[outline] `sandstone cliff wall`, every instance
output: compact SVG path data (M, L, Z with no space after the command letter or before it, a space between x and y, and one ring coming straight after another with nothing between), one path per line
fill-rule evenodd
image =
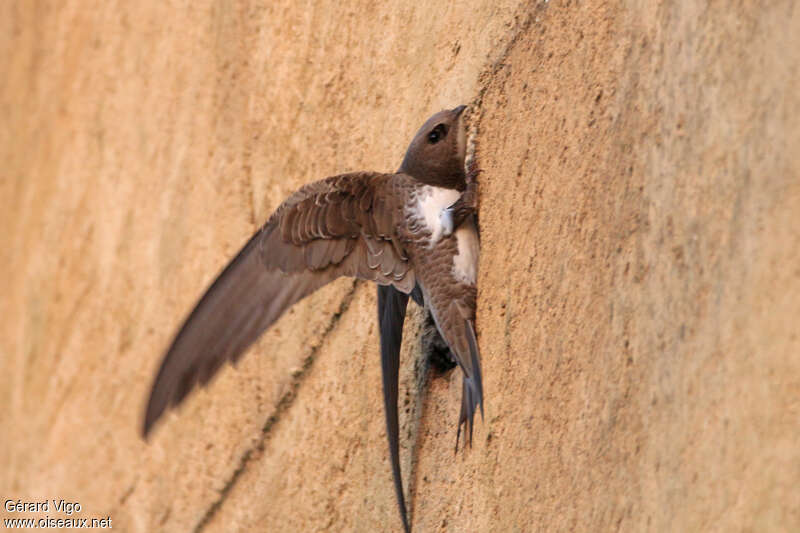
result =
M433 110L473 102L480 145L481 239L478 327L486 385L486 414L471 450L453 455L461 376L419 371L421 312L409 315L402 372L401 449L415 531L798 531L800 521L800 10L792 3L559 2L381 3L222 1L128 2L6 2L0 9L0 269L0 496L25 501L60 498L81 503L81 517L112 517L114 528L125 531L396 531L399 527L385 443L373 287L344 279L294 308L240 363L192 398L145 443L138 436L146 393L169 338L207 283L287 194L308 181L352 169L394 170L414 130Z

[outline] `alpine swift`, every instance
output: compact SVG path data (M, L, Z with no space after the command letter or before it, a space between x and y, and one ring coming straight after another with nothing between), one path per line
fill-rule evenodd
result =
M408 296L428 306L436 326L463 372L461 405L456 444L463 424L470 442L476 408L483 410L482 376L474 327L477 291L476 284L479 250L478 235L474 218L476 189L474 165L467 176L465 165L466 146L465 105L433 114L416 133L397 173L358 172L339 175L305 185L284 201L218 276L194 308L172 341L153 383L144 418L143 435L147 436L166 409L180 403L197 383L206 385L225 361L236 362L253 342L293 304L342 275L374 281L379 285L378 306L387 433L398 504L405 531L410 532L403 493L398 453L399 434L397 406L399 351Z

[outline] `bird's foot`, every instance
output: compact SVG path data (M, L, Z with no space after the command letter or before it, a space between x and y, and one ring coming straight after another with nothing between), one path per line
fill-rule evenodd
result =
M469 188L472 184L476 183L477 177L483 172L479 167L476 157L473 157L467 165L466 181Z
M443 236L448 236L464 222L468 218L477 214L477 185L476 178L480 171L474 162L470 166L466 189L454 203L440 212L440 221L443 231Z
M455 215L453 206L443 209L440 214L440 222L442 227L443 235L448 236L452 234L454 230L454 219Z

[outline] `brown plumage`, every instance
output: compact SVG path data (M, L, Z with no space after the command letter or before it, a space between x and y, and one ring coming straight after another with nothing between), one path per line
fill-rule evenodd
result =
M460 199L467 186L464 168L465 132L461 107L435 114L423 125L410 145L399 171L393 174L363 172L339 175L306 185L285 200L206 291L177 334L165 356L152 388L144 418L143 433L145 437L166 409L181 402L196 383L206 384L226 360L235 362L255 340L293 304L339 276L350 276L377 282L389 290L378 299L387 429L399 506L405 530L409 531L400 475L398 454L397 383L399 348L408 295L423 296L442 335L464 373L461 410L458 427L466 423L470 442L475 409L483 404L480 363L474 328L476 297L475 278L478 258L477 235L470 208L464 201L475 195L466 194L453 211L446 209Z

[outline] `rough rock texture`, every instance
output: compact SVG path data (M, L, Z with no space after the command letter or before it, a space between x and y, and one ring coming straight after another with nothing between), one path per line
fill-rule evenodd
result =
M373 287L344 279L294 308L240 363L191 399L144 443L137 434L150 382L174 330L210 280L285 195L305 182L352 169L394 170L418 124L434 110L474 102L482 168L478 330L485 374L486 414L472 449L453 455L461 381L457 371L438 376L419 361L421 312L411 312L404 351L401 449L415 531L799 531L800 518L800 10L793 3L614 2L475 2L469 6L396 2L342 6L340 2L30 1L0 6L0 274L0 498L27 501L62 498L82 504L81 517L110 517L121 531L398 531L399 527L385 443Z

